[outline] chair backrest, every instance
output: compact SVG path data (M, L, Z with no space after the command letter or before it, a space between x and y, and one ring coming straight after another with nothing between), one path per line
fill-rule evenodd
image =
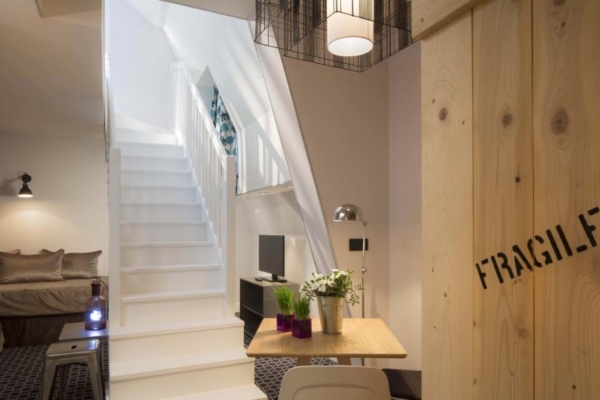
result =
M307 366L290 369L283 378L279 398L281 400L309 400L332 399L355 400L387 400L391 398L387 377L381 370L371 367L337 366Z

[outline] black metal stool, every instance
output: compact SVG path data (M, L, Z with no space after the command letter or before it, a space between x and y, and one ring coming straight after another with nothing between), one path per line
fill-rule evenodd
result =
M90 340L82 340L61 342L50 345L46 353L44 365L44 373L41 394L41 400L46 400L50 398L55 374L57 367L63 365L67 366L71 364L83 364L87 365L92 387L94 400L104 400L100 347L100 342L96 339ZM65 369L63 372L63 379L61 383L61 393L64 388L68 371Z
M422 400L421 393L421 371L416 371L392 369L381 369L386 375L388 379L390 391L393 398L408 400Z

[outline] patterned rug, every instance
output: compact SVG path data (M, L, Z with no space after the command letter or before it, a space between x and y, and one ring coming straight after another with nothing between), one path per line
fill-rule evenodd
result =
M7 349L0 352L0 400L38 400L42 381L44 356L48 347L47 345ZM93 400L90 378L87 373L87 367L78 365L71 365L67 370L59 368L55 378L55 383L50 400ZM255 360L255 384L268 395L269 400L278 400L279 391L282 378L286 371L295 366L295 358L261 358ZM105 382L108 381L108 348L107 343L102 343L103 374ZM63 396L59 394L59 382L64 372L68 373L67 385L63 390ZM312 359L312 365L335 365L336 363L329 359ZM245 347L249 345L251 339L245 336Z
M0 400L38 400L42 383L44 358L48 345L40 345L38 346L6 349L0 352ZM80 365L58 367L50 400L93 400L91 383L86 366ZM101 343L103 373L104 381L108 380L108 348L107 343ZM67 383L63 390L62 397L59 391L59 384L64 372L68 373Z

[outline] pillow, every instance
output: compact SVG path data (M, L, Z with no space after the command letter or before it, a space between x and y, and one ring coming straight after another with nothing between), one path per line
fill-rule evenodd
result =
M102 253L102 251L94 251L96 252L84 253L65 253L62 260L62 268L61 272L64 279L83 279L94 278L98 276L97 266L99 257ZM47 254L52 253L44 248L39 254Z
M8 251L4 253L13 254L21 254L21 250L20 249L15 249L17 250Z
M25 255L4 253L0 253L0 283L39 282L61 281L64 280L61 274L62 260L64 252L62 249L54 253L33 255Z

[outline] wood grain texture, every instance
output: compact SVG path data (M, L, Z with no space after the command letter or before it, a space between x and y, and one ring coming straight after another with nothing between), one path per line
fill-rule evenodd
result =
M472 118L472 24L471 11L422 41L422 199L423 274L422 278L423 306L423 398L429 400L471 400L473 396L473 145Z
M438 29L452 21L479 4L485 0L412 0L411 8L412 28L412 34L415 39L420 40L424 38L435 30Z
M251 357L297 357L301 358L312 357L373 358L403 358L407 356L406 351L381 319L364 319L348 318L344 319L342 333L338 335L331 335L322 333L319 319L312 319L312 326L313 332L311 338L299 339L292 337L290 333L281 333L276 330L276 320L272 318L264 318L247 350L247 355Z
M474 398L480 400L528 400L534 397L534 320L533 273L527 270L518 275L514 267L511 247L515 244L525 244L533 235L533 140L532 127L531 0L508 1L492 0L473 8L474 151L474 258L486 275L487 290L483 288L478 273L474 277ZM499 266L503 261L500 251L505 255L513 273L512 280L508 270L500 268L504 284L497 277L491 256Z
M593 247L578 218L582 213L588 222L600 228L600 213L591 216L586 212L600 204L600 0L549 0L533 2L534 95L535 231L541 232L558 224L562 226L575 254L568 258L535 271L535 398L539 400L600 400L600 246ZM587 244L588 251L578 253L574 248ZM600 237L597 229L594 233L597 242Z

